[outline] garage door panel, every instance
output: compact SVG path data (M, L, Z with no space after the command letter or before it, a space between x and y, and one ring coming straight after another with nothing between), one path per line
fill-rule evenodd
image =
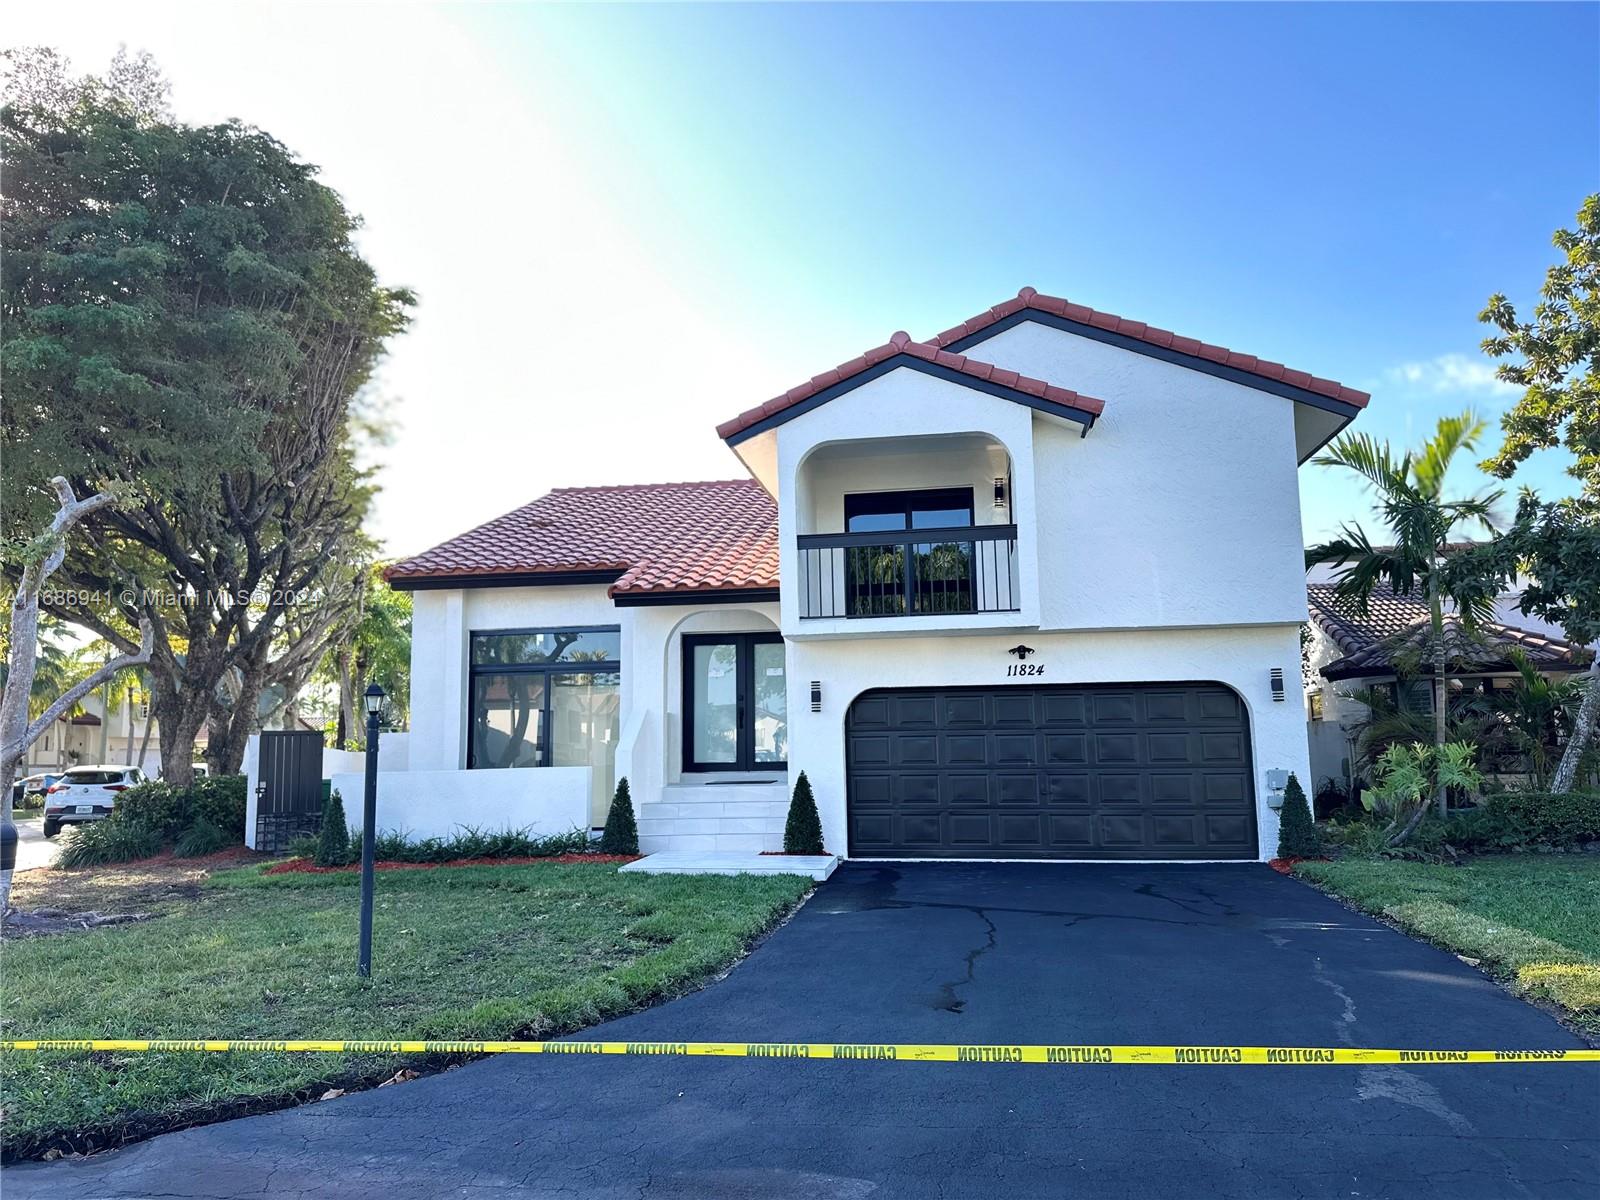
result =
M1134 733L1118 733L1116 734L1097 734L1094 738L1094 753L1095 761L1100 764L1125 764L1138 762L1140 756L1139 735Z
M949 807L986 807L991 803L993 777L986 773L967 773L945 772L940 777L940 791L942 802Z
M1039 760L1039 736L1031 731L1026 733L996 733L992 735L993 762L995 766L1037 765Z
M989 735L966 733L943 735L942 765L956 767L989 765Z
M1182 691L1162 691L1147 693L1144 698L1145 704L1145 721L1153 723L1185 723L1192 719L1189 709L1189 694Z
M1254 853L1254 839L1250 821L1243 816L1231 815L1207 814L1204 819L1206 845L1214 847L1246 847Z
M996 799L1001 805L1015 805L1024 804L1037 807L1040 801L1039 774L1035 773L1001 773L996 775L997 790Z
M1137 773L1118 773L1102 772L1095 777L1098 788L1098 799L1101 804L1112 805L1137 805L1145 802L1144 775Z
M1086 773L1074 774L1061 774L1054 773L1046 775L1046 801L1053 806L1075 805L1088 806L1092 803L1092 776Z
M856 701L847 717L849 852L862 856L946 857L1255 858L1256 846L1253 782L1245 711L1234 693L1220 684L1023 686L870 692Z
M1047 726L1072 725L1082 726L1088 724L1087 697L1084 693L1057 692L1045 692L1038 694L1041 723Z

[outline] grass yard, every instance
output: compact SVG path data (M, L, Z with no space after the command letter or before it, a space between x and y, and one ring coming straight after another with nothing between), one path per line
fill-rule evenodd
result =
M1297 863L1296 874L1375 914L1384 915L1411 933L1479 962L1523 994L1555 1002L1589 1035L1600 1035L1600 856L1517 854L1473 858L1458 866L1376 859Z
M142 878L124 897L157 918L139 924L6 942L0 990L0 1028L8 1038L196 1037L437 1039L540 1037L566 1033L673 995L729 966L813 886L805 877L706 877L618 875L615 865L539 865L386 872L377 877L373 978L363 985L355 976L358 875L262 875L260 865L219 872L202 882L164 891ZM0 1055L6 1158L34 1157L52 1148L99 1148L184 1125L315 1098L328 1088L369 1085L417 1063L391 1056L228 1053L74 1054L51 1052ZM37 877L22 904L56 903L117 897L118 868L28 873L55 877L56 898Z

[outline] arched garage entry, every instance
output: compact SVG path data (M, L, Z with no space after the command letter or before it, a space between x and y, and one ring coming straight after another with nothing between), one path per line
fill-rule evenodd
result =
M849 853L856 857L1139 859L1255 859L1257 842L1248 717L1239 695L1219 682L883 689L861 694L846 716Z

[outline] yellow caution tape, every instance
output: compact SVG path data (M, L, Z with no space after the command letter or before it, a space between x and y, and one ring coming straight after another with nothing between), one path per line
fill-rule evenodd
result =
M838 1043L601 1041L564 1040L544 1041L184 1040L135 1039L53 1040L0 1040L0 1051L225 1052L613 1055L831 1059L973 1063L1220 1065L1288 1065L1600 1062L1600 1049L1508 1049L1486 1050L1383 1049L1202 1045L1180 1046L898 1044Z

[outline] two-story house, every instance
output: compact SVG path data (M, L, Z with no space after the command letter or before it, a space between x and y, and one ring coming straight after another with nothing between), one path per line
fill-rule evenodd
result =
M1325 379L1027 290L926 342L903 334L728 421L717 429L749 476L736 481L562 489L393 567L390 585L415 591L410 771L383 777L378 824L428 834L454 824L560 827L602 823L616 779L629 777L644 850L777 850L791 785L802 769L814 785L829 850L855 857L1199 860L1271 858L1277 844L1273 783L1289 770L1309 779L1299 640L1307 614L1296 469L1359 414L1369 396Z

